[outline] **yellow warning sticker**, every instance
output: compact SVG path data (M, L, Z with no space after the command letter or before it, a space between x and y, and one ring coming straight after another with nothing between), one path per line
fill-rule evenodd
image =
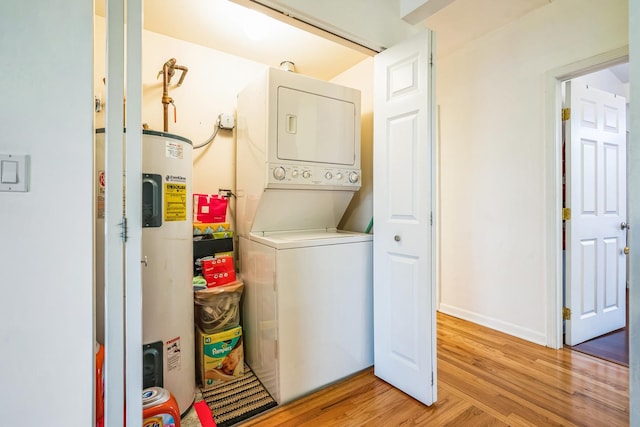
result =
M165 207L164 212L164 221L186 221L187 217L187 188L186 184L178 183L165 183L164 192Z

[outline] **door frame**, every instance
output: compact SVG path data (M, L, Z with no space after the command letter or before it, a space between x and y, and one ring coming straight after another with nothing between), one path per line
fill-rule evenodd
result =
M105 158L106 187L105 246L105 302L104 419L105 425L120 425L124 416L127 424L132 425L139 423L142 415L142 363L142 311L141 254L142 218L141 214L142 160L142 57L143 12L142 0L114 0L107 2L106 51L106 82L107 99L114 100L125 99L127 106L122 102L108 102L105 108L106 113ZM124 133L125 123L131 128L141 131ZM123 219L123 197L126 203ZM122 158L126 148L126 160Z
M563 348L563 320L561 315L563 306L562 225L562 122L560 113L562 108L561 89L562 83L568 80L601 70L629 60L629 46L625 45L618 48L550 70L545 75L545 121L548 125L546 129L546 159L547 173L545 174L547 239L546 243L547 261L547 311L546 315L547 331L547 347L558 349Z

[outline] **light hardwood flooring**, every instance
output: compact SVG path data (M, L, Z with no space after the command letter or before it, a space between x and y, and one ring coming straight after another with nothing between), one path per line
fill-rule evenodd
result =
M434 405L427 407L375 377L371 368L292 403L278 407L258 417L238 425L244 426L407 426L418 425L441 426L592 426L616 427L629 425L629 368L566 349L553 350L468 322L438 313L437 317L438 341L438 399Z

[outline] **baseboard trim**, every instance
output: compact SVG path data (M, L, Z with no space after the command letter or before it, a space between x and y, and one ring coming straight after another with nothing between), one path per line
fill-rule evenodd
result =
M547 338L545 334L494 318L442 303L441 302L439 309L440 312L490 328L531 342L545 346L547 342Z

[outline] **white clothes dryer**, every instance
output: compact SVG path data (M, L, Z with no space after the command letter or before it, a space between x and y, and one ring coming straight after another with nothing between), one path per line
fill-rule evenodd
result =
M337 226L355 193L360 187L360 91L281 70L270 68L238 95L236 220L240 270L245 286L242 318L246 361L276 400L285 403L373 365L373 322L372 235L337 230Z

